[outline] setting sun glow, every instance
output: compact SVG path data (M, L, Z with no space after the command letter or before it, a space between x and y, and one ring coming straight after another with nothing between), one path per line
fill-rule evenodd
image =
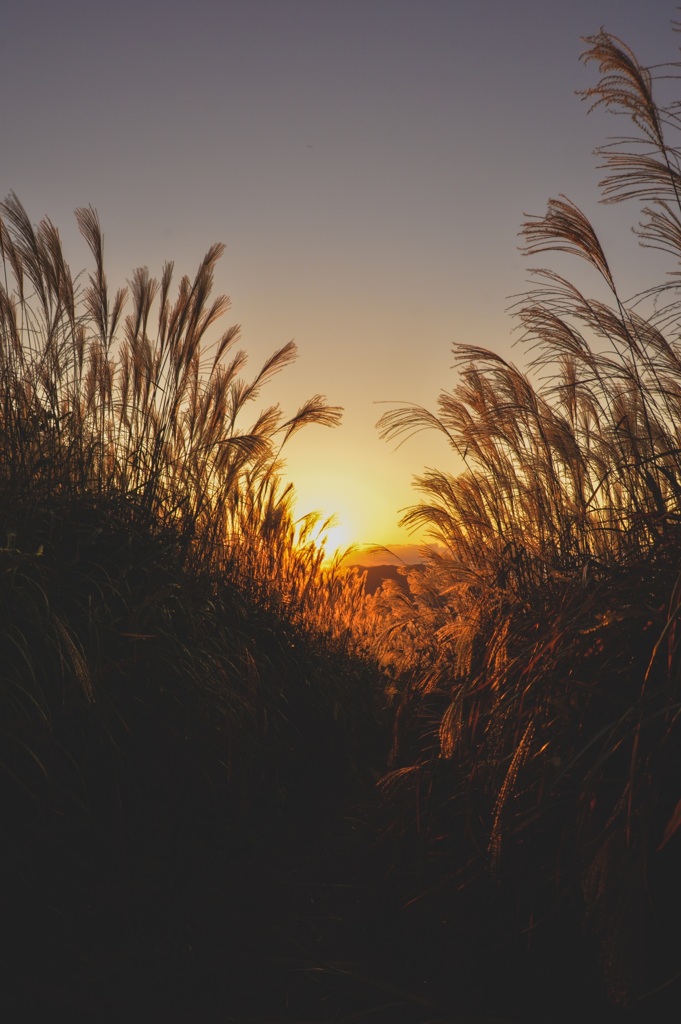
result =
M318 543L325 548L325 561L332 561L336 555L341 555L356 542L351 526L338 516L333 516L327 529L321 529L317 539Z
M394 545L414 542L407 531L398 529L400 496L391 491L386 481L377 474L373 480L362 474L353 475L353 466L351 462L335 475L311 473L304 460L290 459L288 466L295 488L295 513L297 518L316 513L319 518L314 533L316 542L325 546L327 562L338 552L342 553L348 548L354 546Z

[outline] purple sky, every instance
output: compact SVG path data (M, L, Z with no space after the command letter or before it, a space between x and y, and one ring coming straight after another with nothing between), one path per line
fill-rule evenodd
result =
M437 436L422 435L397 450L380 441L374 427L385 400L414 401L432 407L441 388L454 386L451 345L462 340L510 352L512 323L506 313L508 297L524 289L528 268L516 249L523 213L543 213L547 198L563 192L580 204L617 247L615 264L636 292L643 284L636 241L617 227L628 226L633 210L598 207L592 148L625 126L602 114L589 116L574 91L594 83L597 69L580 65L581 37L604 27L626 40L645 64L676 60L680 38L670 30L675 5L659 0L229 0L99 2L4 0L0 53L3 125L0 194L14 190L36 221L46 214L60 227L74 270L88 263L71 211L91 202L104 226L110 283L119 286L139 264L158 274L165 259L174 259L178 273L192 273L211 242L228 244L216 285L233 298L230 322L241 322L252 371L276 348L295 337L300 351L298 363L273 381L262 402L280 401L291 413L310 394L320 392L347 410L341 429L309 428L288 449L288 472L300 492L299 510L337 511L358 541L390 543L408 538L396 528L400 509L415 500L410 479L427 465L457 470L457 462Z

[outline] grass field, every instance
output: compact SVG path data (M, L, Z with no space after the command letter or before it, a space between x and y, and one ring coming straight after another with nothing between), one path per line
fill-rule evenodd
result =
M277 351L249 380L235 327L219 332L229 302L211 293L219 246L210 249L193 278L135 270L127 291L108 289L98 216L89 208L76 212L94 264L87 279L72 275L53 224L34 225L14 194L0 204L0 699L2 703L0 889L6 955L0 997L4 1019L432 1024L452 1022L637 1021L661 1018L679 999L680 838L681 368L675 267L681 253L681 169L677 109L656 104L653 78L624 44L603 32L587 40L585 58L601 75L586 99L628 117L633 134L603 148L605 201L636 205L640 241L670 256L670 277L633 301L621 295L593 226L568 198L550 199L546 214L523 225L527 254L568 253L591 268L596 299L550 269L539 270L515 314L523 332L524 370L480 347L458 347L456 384L441 394L436 412L411 404L389 410L379 426L389 440L426 427L442 433L466 468L459 476L432 469L419 479L421 499L406 515L435 541L421 562L368 589L360 572L325 562L313 516L296 523L281 469L286 442L299 430L335 426L341 413L316 394L293 414L259 402L296 355L292 343Z

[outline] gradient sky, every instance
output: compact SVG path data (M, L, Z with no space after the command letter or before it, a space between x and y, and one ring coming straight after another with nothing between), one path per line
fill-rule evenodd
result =
M575 90L594 84L597 69L580 65L581 37L604 27L629 43L644 64L676 60L681 39L670 30L676 7L661 0L266 0L143 0L111 2L4 0L0 60L3 120L0 195L15 191L35 221L47 214L59 227L74 270L89 263L73 219L73 209L91 203L100 213L110 285L121 285L140 264L158 274L165 259L174 259L177 273L193 273L211 242L227 243L216 286L233 299L228 321L241 323L253 373L268 354L294 337L299 347L298 362L273 381L262 402L280 401L290 413L313 392L346 409L339 429L308 428L288 448L287 472L299 492L298 510L336 511L356 541L387 544L409 540L397 527L400 509L415 501L411 479L427 465L458 471L455 459L436 435L422 435L398 449L379 440L374 424L390 399L433 406L441 388L453 387L452 343L469 342L511 353L510 297L526 288L528 267L516 249L523 213L542 214L548 197L564 193L581 205L616 248L615 268L639 291L641 253L627 232L627 210L598 206L593 147L626 126L603 113L588 115Z

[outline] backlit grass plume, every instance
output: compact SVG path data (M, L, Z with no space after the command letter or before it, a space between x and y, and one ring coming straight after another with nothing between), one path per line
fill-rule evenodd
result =
M210 247L195 276L174 282L170 263L157 281L143 268L134 272L127 288L111 293L105 275L101 227L92 208L76 214L95 263L85 282L70 273L56 228L46 219L35 228L14 194L0 207L0 798L4 824L0 861L3 946L12 952L4 962L0 1000L6 1016L73 1013L75 992L95 1017L114 991L121 1004L167 1003L174 1017L176 985L191 987L218 950L240 949L239 982L262 967L262 934L252 951L243 933L262 898L256 874L244 881L254 857L274 876L286 850L304 842L311 822L323 824L366 780L376 751L378 674L371 659L359 650L349 625L364 599L360 582L323 567L312 515L294 522L291 489L282 482L282 449L293 434L310 424L335 425L341 411L315 395L290 417L275 403L257 411L264 387L296 357L293 342L276 351L252 378L246 379L236 326L216 334L229 300L211 293L221 246ZM226 971L209 968L211 987L225 984Z
M419 828L453 844L452 860L467 864L466 835L517 888L520 928L545 915L557 922L583 899L585 916L600 928L605 971L613 998L623 1001L669 979L653 954L646 959L642 947L660 950L671 882L665 850L676 843L681 777L674 754L679 742L681 658L676 640L681 539L681 346L678 323L678 265L681 258L681 157L678 104L661 107L654 98L655 78L618 39L603 31L588 39L583 61L599 66L600 82L582 95L592 106L628 116L635 132L599 150L607 173L602 185L605 202L639 201L642 219L636 230L643 246L661 250L672 259L668 278L632 300L622 296L596 230L580 209L564 196L550 200L545 216L528 218L522 229L527 256L556 252L575 257L592 268L595 297L552 269L533 270L533 287L514 307L527 357L525 370L494 352L470 344L455 347L459 382L439 397L437 413L413 404L389 410L379 421L382 436L392 441L427 427L442 432L465 468L457 475L430 469L416 481L424 499L407 512L405 524L424 527L443 550L431 558L424 574L432 587L418 585L400 615L402 637L407 627L412 635L399 720L409 733L387 788L408 784L417 795ZM456 871L435 885L435 890L459 885Z
M212 552L247 490L255 492L277 468L282 445L300 428L312 423L335 425L341 412L317 395L288 419L276 404L245 420L269 380L293 361L297 351L292 341L274 353L250 381L243 378L246 354L236 347L240 328L232 326L214 339L211 332L230 306L225 295L212 297L215 267L225 247L216 244L208 250L193 280L185 276L173 288L173 265L168 262L157 280L143 267L134 272L128 286L111 294L104 269L103 238L97 215L91 208L77 210L78 224L94 258L94 267L85 284L74 278L64 257L58 231L47 218L35 228L18 199L12 194L0 207L0 252L5 276L0 288L0 382L2 405L0 497L4 508L29 505L46 498L83 494L126 495L142 514L172 525L193 547L193 558Z

